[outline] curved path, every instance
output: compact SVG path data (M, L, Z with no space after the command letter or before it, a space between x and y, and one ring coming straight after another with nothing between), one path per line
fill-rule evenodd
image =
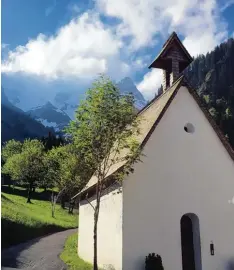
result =
M66 238L77 231L77 229L73 229L60 232L56 233L43 237L31 240L31 241L17 245L2 251L1 263L2 265L1 269L8 270L12 269L31 270L63 270L67 269L66 265L60 260L59 256L63 249Z

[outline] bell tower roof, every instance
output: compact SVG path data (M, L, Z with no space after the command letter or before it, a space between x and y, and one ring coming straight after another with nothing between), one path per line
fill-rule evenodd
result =
M161 51L156 58L151 64L148 68L152 68L167 69L170 59L170 52L174 49L176 49L178 53L180 60L183 64L183 69L185 69L193 60L193 59L184 46L180 40L175 32L173 32L168 39L164 44L162 49Z

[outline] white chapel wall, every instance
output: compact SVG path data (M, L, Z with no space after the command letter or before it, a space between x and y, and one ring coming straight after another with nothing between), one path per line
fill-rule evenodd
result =
M165 270L182 270L180 223L181 217L188 212L198 215L200 226L202 263L202 270L212 270L216 269L229 270L234 262L234 204L230 203L234 195L234 163L195 101L184 86L172 102L144 149L146 156L142 158L143 163L136 163L135 172L129 176L124 183L123 192L123 270L140 270L144 269L145 256L152 252L158 253L162 258ZM183 126L187 123L193 123L195 130L193 134L186 133ZM215 256L210 255L210 241L214 242Z
M101 200L100 210L98 224L98 264L105 269L109 269L122 270L122 194L117 186L102 197ZM91 263L93 262L93 237L94 211L90 204L86 201L82 201L80 205L79 216L78 248L78 253L81 258ZM96 202L91 198L88 199L94 206Z

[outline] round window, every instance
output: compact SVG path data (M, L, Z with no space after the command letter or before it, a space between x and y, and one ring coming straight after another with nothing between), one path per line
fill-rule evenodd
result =
M194 133L195 129L193 125L190 123L188 123L184 126L184 130L188 133Z

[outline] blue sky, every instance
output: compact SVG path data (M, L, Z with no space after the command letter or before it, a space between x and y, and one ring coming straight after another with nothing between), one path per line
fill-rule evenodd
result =
M89 85L92 80L96 78L98 73L106 73L115 81L127 76L131 77L147 99L153 96L161 82L161 74L159 70L148 70L148 66L159 51L163 43L172 31L176 31L188 50L193 56L210 51L217 45L228 38L234 36L234 0L166 0L162 1L148 0L83 0L79 1L59 0L2 0L2 77L4 83L13 87L20 85L29 91L35 91L43 93L43 89L46 89L45 95L49 91L53 92L55 87L81 91ZM34 89L30 90L34 84Z

